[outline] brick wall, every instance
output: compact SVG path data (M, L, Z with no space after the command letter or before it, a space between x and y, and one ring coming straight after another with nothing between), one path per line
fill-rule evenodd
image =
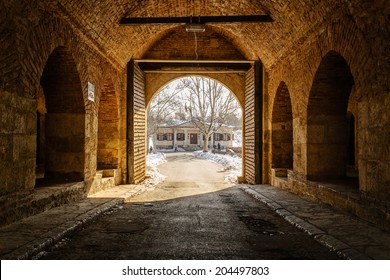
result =
M199 60L216 59L221 59L225 60L232 59L245 59L245 57L231 42L209 27L207 27L205 32L197 33L195 39L195 33L187 32L183 26L181 26L170 31L162 38L153 45L143 56L143 58L150 59L156 58L159 59L180 59L189 60L198 58ZM197 52L198 57L195 56Z
M119 152L119 143L120 139L119 128L119 114L117 97L114 85L111 79L108 76L102 87L99 103L98 124L98 136L97 159L97 165L99 169L114 168L118 168Z

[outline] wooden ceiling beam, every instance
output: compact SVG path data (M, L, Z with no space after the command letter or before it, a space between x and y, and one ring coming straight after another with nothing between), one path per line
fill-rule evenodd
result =
M244 74L248 72L247 70L207 70L201 69L199 70L144 70L143 72L147 74L195 74Z
M213 23L223 24L228 23L258 23L271 22L274 20L268 15L237 15L233 16L205 16L183 17L126 17L121 19L119 23L121 25L131 26L142 25L170 24L183 24L198 23L202 24Z
M133 60L137 63L168 63L166 64L173 63L180 63L187 64L191 63L196 64L202 63L209 64L213 64L217 63L224 64L254 64L256 60L220 60L222 59L216 60L198 60L192 59L194 60L186 59L181 59L183 60L175 59L151 59L145 58L147 59L135 59Z

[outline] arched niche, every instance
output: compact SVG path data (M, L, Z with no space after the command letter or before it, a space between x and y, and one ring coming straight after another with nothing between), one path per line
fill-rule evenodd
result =
M345 178L347 174L348 154L348 116L347 111L354 80L349 67L344 58L336 52L330 51L322 60L316 72L311 89L309 99L307 113L307 178L315 180L322 180L340 178Z
M275 98L273 103L272 120L272 168L291 169L293 168L293 119L291 101L289 92L287 86L284 82L281 82L277 90Z
M85 155L84 151L85 135L85 109L80 78L72 55L66 48L61 46L56 48L50 55L44 68L40 81L42 92L38 97L38 121L37 126L38 130L37 137L38 148L40 155L36 157L41 167L41 177L45 179L72 181L84 180L84 169Z

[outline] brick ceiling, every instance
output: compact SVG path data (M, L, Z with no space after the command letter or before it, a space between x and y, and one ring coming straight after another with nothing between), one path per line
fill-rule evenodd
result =
M163 17L201 15L234 15L269 14L275 21L271 23L241 24L218 24L208 25L207 29L218 33L232 43L234 47L248 59L261 59L266 66L270 67L297 47L313 34L323 32L320 27L321 23L330 19L337 11L351 9L349 0L329 0L325 1L315 0L222 0L114 0L72 0L44 1L12 0L4 3L12 8L22 17L30 16L34 20L38 11L43 14L47 12L63 18L81 31L98 48L114 61L123 67L132 58L141 58L156 42L167 34L171 34L172 28L181 28L176 25L154 26L120 26L118 23L121 18L128 16L136 17L159 16ZM380 0L361 2L367 2L363 8L373 10L374 2L384 2ZM189 38L182 38L184 43Z

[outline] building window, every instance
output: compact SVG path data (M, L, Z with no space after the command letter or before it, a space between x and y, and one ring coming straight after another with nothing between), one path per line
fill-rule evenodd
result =
M173 134L171 133L161 133L157 134L157 140L160 141L172 141L173 139Z
M217 133L215 133L214 136L214 140L219 141L223 141L223 134Z
M231 135L227 133L225 133L224 136L224 140L226 141L230 141L231 139Z
M168 133L164 135L166 136L163 138L167 138L164 140L171 141L173 140L173 134L172 133Z
M180 141L184 141L185 139L185 134L183 133L177 133L176 137L177 135L177 140Z
M164 139L164 134L162 133L158 133L157 136L157 140L159 141L163 141Z

